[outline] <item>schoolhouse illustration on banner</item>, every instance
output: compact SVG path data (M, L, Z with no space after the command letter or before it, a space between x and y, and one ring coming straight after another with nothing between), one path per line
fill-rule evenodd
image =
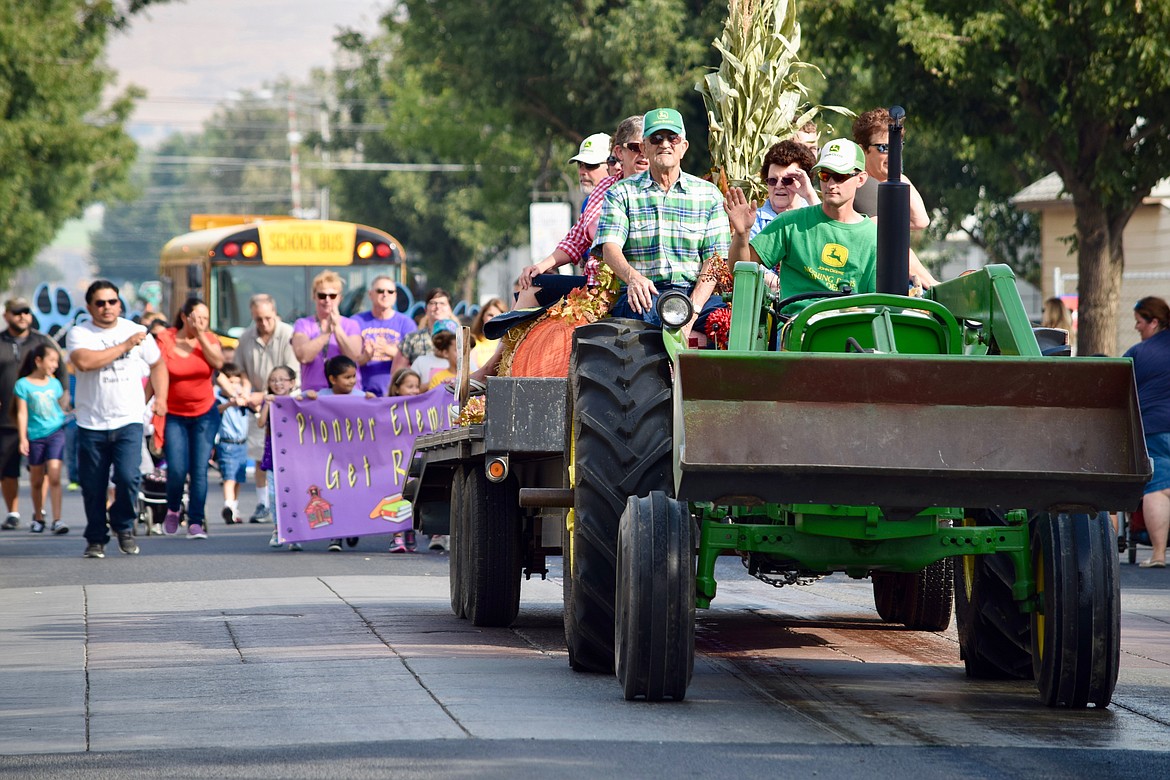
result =
M320 496L320 489L316 484L309 487L310 498L304 510L309 527L315 529L333 524L331 503Z

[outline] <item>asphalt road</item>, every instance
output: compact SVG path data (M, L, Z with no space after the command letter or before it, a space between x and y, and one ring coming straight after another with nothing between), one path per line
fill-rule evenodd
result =
M1029 683L966 680L953 633L916 633L878 621L869 584L832 576L810 587L773 589L746 576L736 560L721 559L719 596L711 610L699 611L695 677L684 703L626 703L614 678L569 670L561 631L559 561L550 561L550 579L524 583L520 617L509 629L479 629L450 613L445 554L390 555L385 536L362 539L356 548L329 554L321 542L300 553L267 548L269 525L215 526L206 542L166 537L141 538L142 555L83 560L79 498L73 493L65 503L75 531L64 537L34 536L25 529L0 533L0 777L704 777L1117 777L1156 776L1170 767L1170 571L1123 566L1123 662L1114 703L1108 710L1072 712L1043 708Z

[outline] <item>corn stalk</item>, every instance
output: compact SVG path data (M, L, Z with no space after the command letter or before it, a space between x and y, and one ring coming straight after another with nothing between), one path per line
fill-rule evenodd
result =
M694 86L703 96L709 123L709 146L714 165L713 180L740 186L749 197L759 200L767 195L758 174L764 155L774 143L792 136L796 129L815 117L823 107L807 105L808 90L799 80L799 72L807 68L820 73L814 65L799 60L800 26L796 18L796 0L729 0L729 13L721 37L712 43L722 56L722 64ZM834 108L847 115L847 109Z

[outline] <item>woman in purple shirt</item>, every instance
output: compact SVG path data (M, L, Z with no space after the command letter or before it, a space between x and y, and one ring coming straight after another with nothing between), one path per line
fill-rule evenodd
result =
M328 387L324 369L325 360L342 353L358 364L362 353L362 341L360 327L355 321L341 315L338 308L344 283L336 272L327 270L314 277L312 287L316 310L315 316L298 319L295 323L291 344L293 351L301 365L301 390L321 390ZM357 389L362 388L359 370Z
M1153 551L1150 559L1140 564L1144 568L1165 568L1167 538L1170 528L1170 329L1170 306L1162 298L1147 296L1138 301L1134 308L1135 328L1142 340L1125 352L1125 356L1132 359L1147 450L1153 462L1153 476L1145 487L1142 508Z

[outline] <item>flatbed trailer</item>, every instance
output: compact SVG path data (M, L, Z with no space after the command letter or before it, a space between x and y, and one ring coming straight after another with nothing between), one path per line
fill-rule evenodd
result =
M479 626L508 626L518 614L521 579L547 575L546 556L561 555L566 506L570 505L565 465L567 380L562 378L528 378L492 377L488 379L484 422L418 437L415 443L404 494L412 503L418 531L450 534L451 602L453 612Z

